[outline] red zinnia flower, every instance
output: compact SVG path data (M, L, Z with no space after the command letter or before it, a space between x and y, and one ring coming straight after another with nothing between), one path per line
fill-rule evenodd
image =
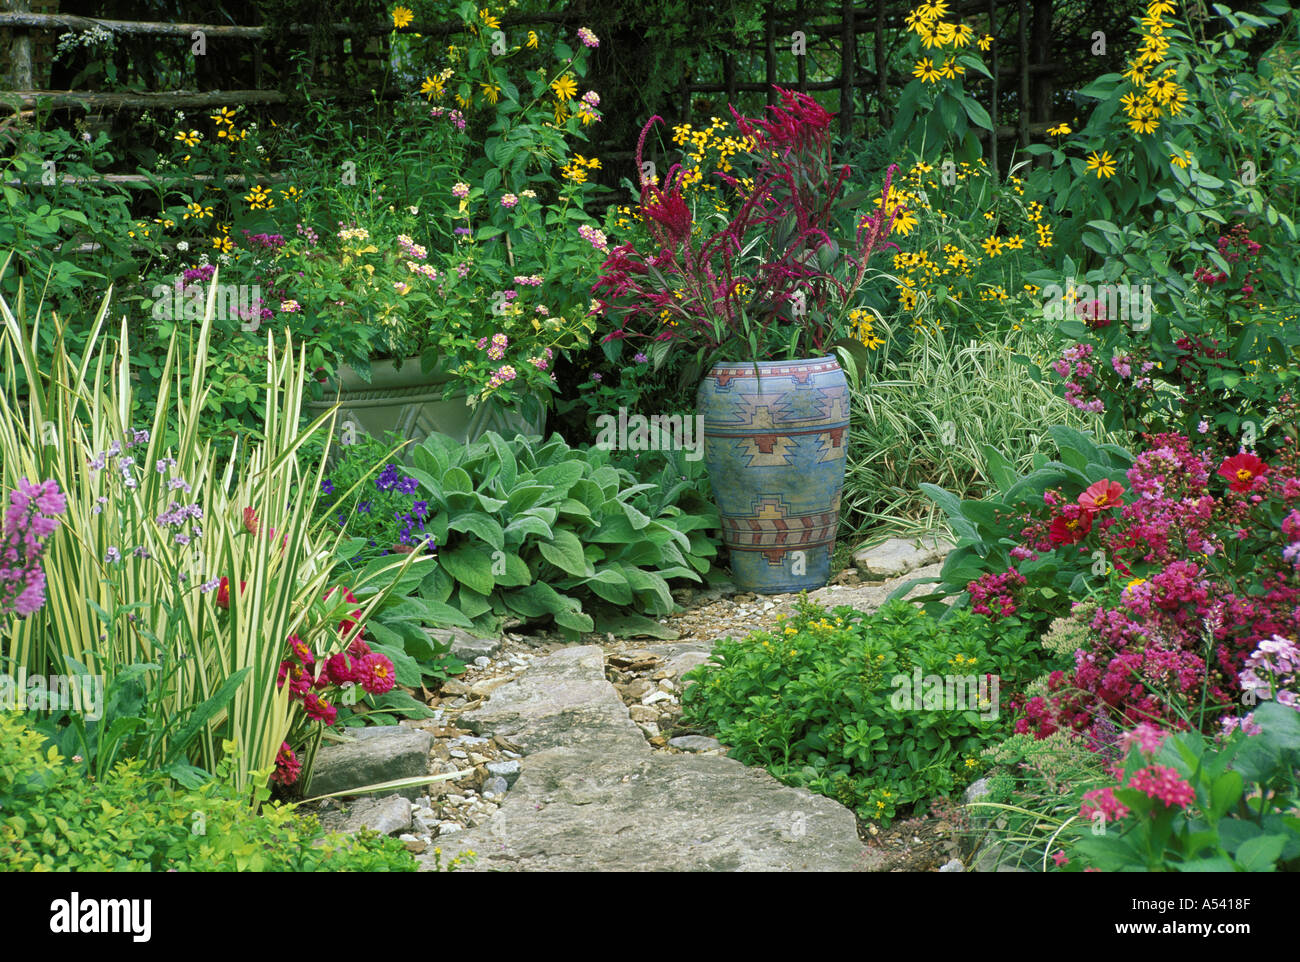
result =
M1234 492L1247 492L1253 488L1255 479L1267 475L1268 465L1253 454L1243 452L1223 461L1217 473L1229 481L1229 489Z
M1074 544L1082 540L1092 528L1092 515L1089 511L1073 506L1068 506L1060 516L1053 518L1049 531L1049 537L1053 544L1062 545Z
M217 606L223 609L229 609L230 604L229 589L229 582L227 577L222 576L217 590L216 601ZM241 581L240 586L241 593L246 587L246 581Z
M336 707L327 703L313 692L308 692L303 699L303 704L308 716L315 720L322 721L327 725L332 725L336 719L337 713Z
M284 785L288 785L296 782L300 775L301 769L301 763L287 743L283 743L276 757L276 768L271 777L271 781Z
M343 639L353 638L360 640L363 636L364 630L357 620L361 614L361 609L355 609L350 613L352 617L341 620L338 627ZM356 603L356 599L347 587L339 586L345 600L351 603ZM327 601L337 588L330 588L324 596ZM354 652L354 657L359 657Z
M392 689L395 682L394 666L390 659L381 654L372 653L362 658L356 667L355 678L362 688L370 694L382 694Z
M353 665L349 662L347 653L341 652L330 657L325 663L324 670L333 684L340 685L353 681ZM353 645L363 645L366 643L354 640Z
M1124 489L1119 483L1103 479L1092 484L1078 496L1078 504L1088 511L1093 512L1108 510L1121 504Z
M314 663L314 656L310 648L296 635L291 635L288 641L290 649L304 667L311 667Z

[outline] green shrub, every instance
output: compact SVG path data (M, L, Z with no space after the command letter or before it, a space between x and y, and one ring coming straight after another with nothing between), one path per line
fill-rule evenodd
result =
M316 818L298 816L291 807L264 804L259 815L249 804L250 796L232 786L231 745L216 777L196 790L176 790L162 773L146 771L140 759L120 763L103 780L85 779L78 765L68 765L54 748L42 753L43 736L29 727L20 714L0 713L0 863L9 871L415 871L415 862L398 840L367 832L355 837L323 832ZM264 801L268 790L259 788L253 800Z
M870 615L842 606L831 614L805 601L796 605L797 616L773 630L718 644L710 662L692 671L683 697L684 721L712 729L740 762L765 766L778 779L840 800L863 818L889 821L902 808L958 789L979 774L981 749L1010 730L1010 718L998 712L999 705L1045 669L1042 652L1022 625L996 622L962 611L941 623L906 602L892 600ZM941 678L949 697L931 702L933 677ZM978 678L978 690L961 690L956 678ZM910 697L917 671L924 680L914 702Z

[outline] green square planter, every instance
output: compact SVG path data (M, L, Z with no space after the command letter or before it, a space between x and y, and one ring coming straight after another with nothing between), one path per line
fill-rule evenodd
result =
M337 437L345 442L349 424L355 425L354 431L378 438L391 431L418 444L433 432L448 435L463 444L471 443L490 430L512 439L516 434L543 435L547 409L539 404L539 416L532 420L516 409L503 406L491 398L471 408L465 390L457 391L446 397L446 388L454 376L444 373L424 374L418 358L405 360L399 369L396 362L391 360L373 362L369 382L350 366L344 364L337 378L327 382L323 400L306 402L305 406L313 418L328 409L338 400L339 406L336 427Z

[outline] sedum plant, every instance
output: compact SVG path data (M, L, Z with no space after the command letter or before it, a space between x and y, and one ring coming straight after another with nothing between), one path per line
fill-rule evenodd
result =
M300 710L277 676L292 637L327 658L350 642L335 628L343 617L361 623L385 593L355 611L343 592L326 597L339 535L312 520L321 467L311 477L298 458L304 442L324 431L329 413L302 428L300 412L305 375L302 351L267 338L263 441L220 463L198 432L209 392L209 353L214 283L201 325L171 338L152 411L135 402L135 367L125 318L115 344L102 336L112 291L105 295L81 353L69 352L59 316L46 321L38 309L30 331L17 319L25 316L22 290L13 306L1 297L0 490L14 490L23 478L52 479L67 498L65 521L49 537L43 558L49 600L37 613L0 628L0 655L11 670L105 680L113 695L111 724L74 711L59 740L77 747L92 775L104 773L118 757L139 756L184 783L197 784L221 762L227 740L240 745L231 776L241 786L273 767ZM195 388L186 393L176 389L184 375Z

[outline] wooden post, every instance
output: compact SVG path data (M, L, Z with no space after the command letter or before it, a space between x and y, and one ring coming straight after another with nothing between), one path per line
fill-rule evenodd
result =
M1020 94L1019 115L1019 145L1022 149L1029 144L1029 116L1030 104L1029 67L1029 49L1027 36L1028 0L1019 0L1018 11L1019 89Z
M14 25L10 56L11 68L11 81L14 89L32 89L35 85L33 81L32 40L30 30ZM4 8L6 12L19 13L30 13L29 0L4 0Z
M853 0L842 0L841 11L841 61L840 92L840 124L841 136L845 141L844 150L849 151L848 140L852 137L854 114L856 51L856 34L854 30L854 7Z
M797 58L797 74L798 88L800 92L807 93L807 58L806 54ZM797 22L794 29L803 31L808 34L805 9L805 0L799 0L797 7L796 16Z
M998 100L999 94L998 71L998 50L996 40L992 46L991 87L991 93L989 111L992 129L990 139L990 160L989 165L994 183L999 181L998 146L997 130L998 126ZM989 0L989 34L994 36L997 0Z
M775 104L776 98L774 87L777 81L775 49L775 11L774 4L770 2L765 7L765 32L764 43L765 75L767 86L766 102L770 106Z
M726 87L727 96L729 105L734 105L737 93L736 66L735 55L728 53L724 62L724 83Z
M876 72L876 88L879 117L882 128L887 128L890 123L890 112L888 106L886 79L887 63L884 45L885 13L884 0L876 0L875 36L874 41L874 68Z

